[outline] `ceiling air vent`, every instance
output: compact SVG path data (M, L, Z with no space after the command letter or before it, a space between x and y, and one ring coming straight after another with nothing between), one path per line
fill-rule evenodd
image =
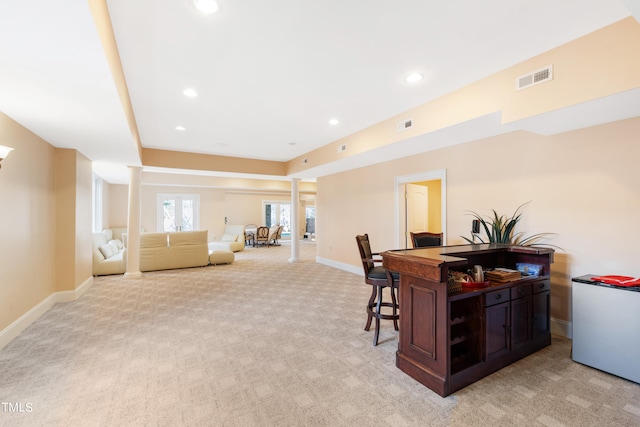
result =
M408 119L400 122L397 125L397 131L400 132L404 131L412 127L413 126L413 122L412 119Z
M302 161L302 164L307 164L308 162L308 158L304 158Z
M346 144L342 144L338 146L337 151L338 153L346 151L347 147Z
M553 66L549 64L549 66L520 77L516 79L516 89L519 90L553 79Z

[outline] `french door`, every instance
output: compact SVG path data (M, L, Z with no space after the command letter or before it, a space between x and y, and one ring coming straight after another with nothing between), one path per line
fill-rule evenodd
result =
M199 194L167 194L159 193L157 196L157 228L159 232L188 231L199 230Z
M264 212L264 222L267 227L272 227L278 225L284 226L282 232L286 234L290 233L291 216L290 211L290 203L276 202L263 202Z

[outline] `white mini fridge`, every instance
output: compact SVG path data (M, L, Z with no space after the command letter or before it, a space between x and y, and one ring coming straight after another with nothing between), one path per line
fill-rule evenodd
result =
M586 275L572 279L572 323L573 333L572 360L635 382L640 384L640 287L619 287L598 282L592 280L595 275Z

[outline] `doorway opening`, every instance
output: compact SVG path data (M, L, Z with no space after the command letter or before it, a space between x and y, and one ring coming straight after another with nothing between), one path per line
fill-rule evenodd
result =
M412 248L410 237L410 232L427 231L437 233L443 232L443 245L446 245L447 238L446 231L446 169L395 177L396 218L396 240L400 248Z

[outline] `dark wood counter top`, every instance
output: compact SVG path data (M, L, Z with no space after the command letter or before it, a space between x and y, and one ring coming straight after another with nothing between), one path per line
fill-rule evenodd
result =
M382 253L390 258L397 257L404 259L411 259L415 262L422 262L429 265L437 265L457 263L461 261L466 261L468 256L480 253L486 254L492 252L508 252L537 255L548 254L553 254L554 250L550 248L508 245L504 244L467 244L463 245L458 245L437 247L391 250Z
M439 282L445 282L446 278L441 275L447 270L442 267L459 267L470 266L477 263L485 266L484 259L498 253L508 253L535 256L548 255L552 261L554 250L549 248L516 246L501 244L469 244L463 245L410 249L391 250L381 253L383 260L383 266L388 269L394 271L420 277Z

